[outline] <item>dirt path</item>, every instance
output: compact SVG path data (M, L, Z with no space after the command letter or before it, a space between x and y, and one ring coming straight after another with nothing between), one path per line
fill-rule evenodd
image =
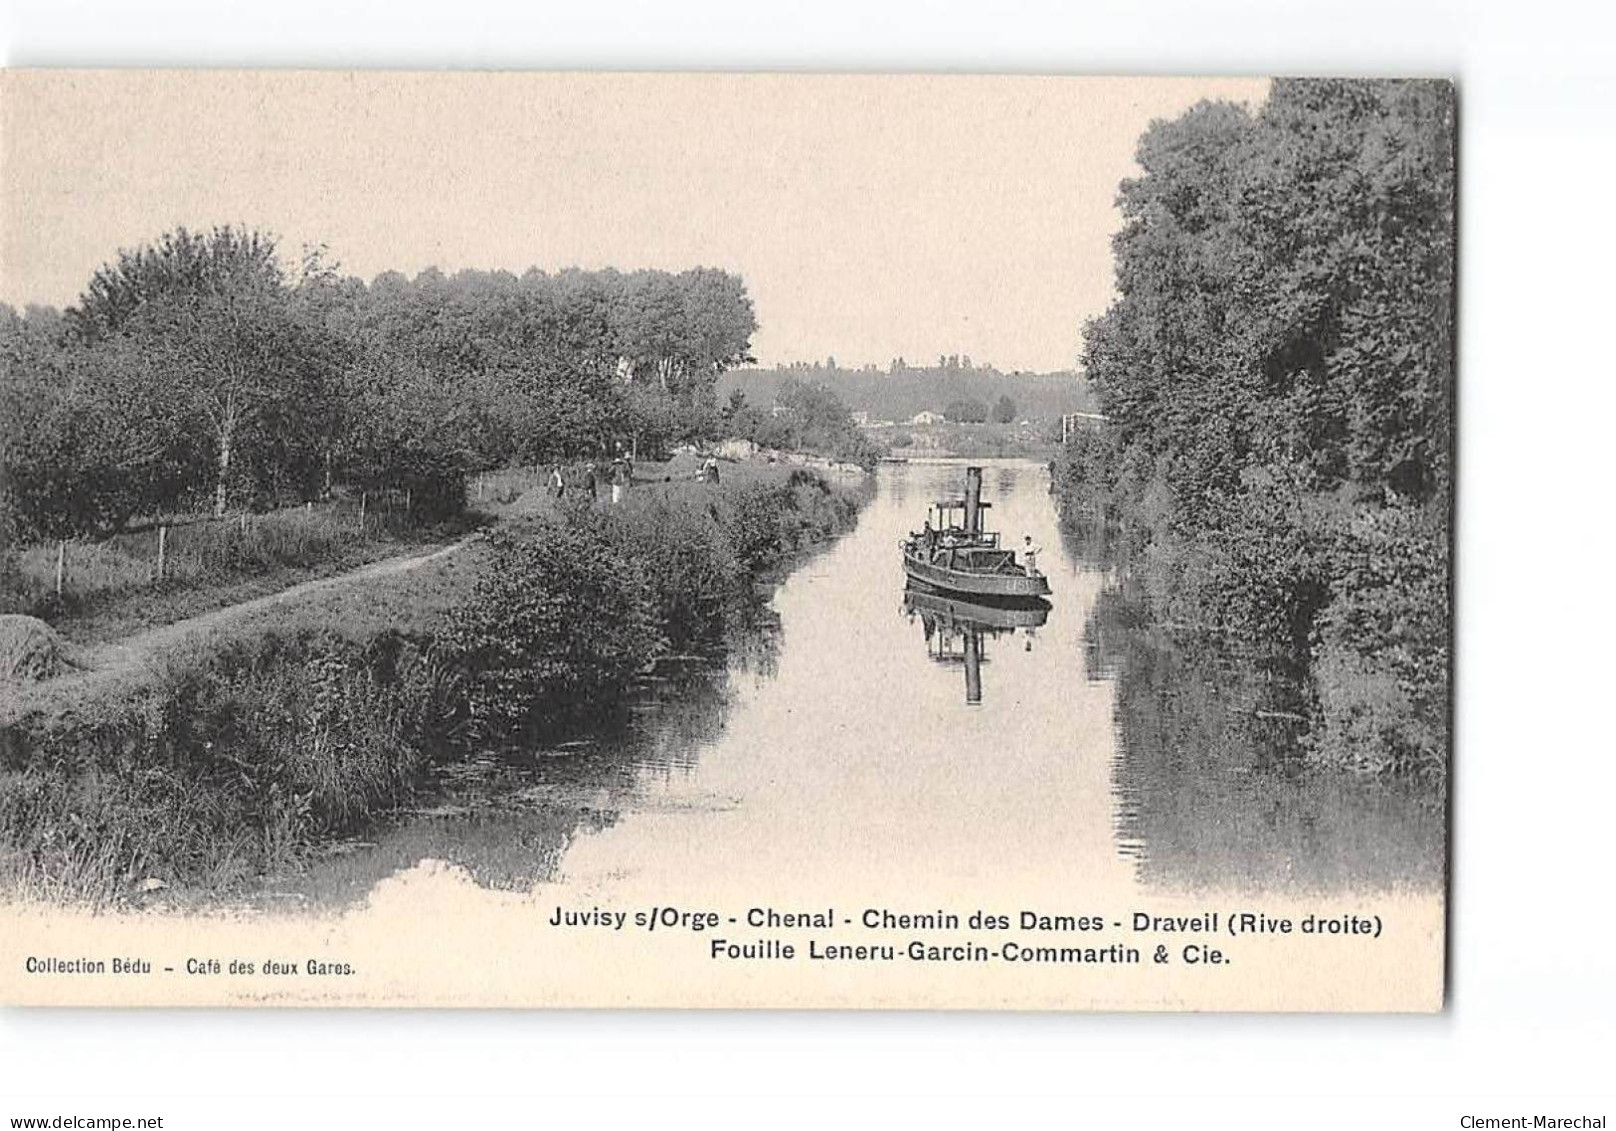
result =
M406 573L459 552L482 536L479 532L452 544L423 553L403 555L377 561L347 572L300 583L288 588L109 642L83 647L73 657L79 669L26 687L0 687L0 724L44 703L46 698L66 704L97 697L131 679L144 675L154 657L217 629L274 606L296 603L312 595Z
M154 660L218 629L275 607L296 604L318 594L364 585L381 579L407 573L461 551L485 535L478 531L452 544L421 553L404 554L374 562L343 573L302 582L287 588L106 642L80 646L70 653L75 669L49 680L23 685L0 683L0 726L30 712L44 709L66 713L125 691L128 686L148 677ZM484 506L499 525L555 511L555 502L543 489L522 489L507 503Z
M478 535L471 535L455 543L423 554L403 555L374 562L345 573L299 583L283 590L113 641L87 647L82 652L82 662L92 671L104 671L139 662L156 650L166 648L188 637L225 625L264 608L295 601L318 592L407 572L455 553L471 543Z

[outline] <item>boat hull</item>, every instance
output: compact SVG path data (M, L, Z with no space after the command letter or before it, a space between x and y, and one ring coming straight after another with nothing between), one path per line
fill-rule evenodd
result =
M926 562L913 553L906 550L903 557L905 574L912 580L934 590L1002 600L1031 600L1046 597L1050 592L1047 579L1040 574L971 573Z
M1051 607L1048 601L1038 598L983 600L970 600L912 585L904 591L905 608L940 618L950 625L987 631L994 634L1021 629L1042 627L1047 621Z

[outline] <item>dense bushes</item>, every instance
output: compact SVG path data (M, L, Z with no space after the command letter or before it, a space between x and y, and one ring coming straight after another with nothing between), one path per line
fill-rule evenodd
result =
M723 524L727 538L743 568L754 572L769 567L783 556L820 542L850 525L860 503L852 494L833 491L821 476L799 469L792 472L783 486L749 485L727 494L713 517Z
M781 485L747 483L712 491L651 491L632 493L624 506L610 510L574 505L561 518L536 521L515 533L497 535L494 562L465 603L455 610L443 643L465 670L471 721L481 737L503 739L595 721L610 714L629 686L663 654L717 646L731 617L749 602L752 578L788 554L825 540L849 525L859 503L853 495L832 490L821 477L798 469Z
M1322 760L1359 769L1440 777L1446 774L1449 666L1451 655L1448 580L1448 530L1446 516L1427 508L1369 508L1352 515L1338 541L1331 601L1321 612L1311 656L1321 725L1313 736L1313 749Z
M1086 328L1085 367L1109 420L1103 432L1076 434L1056 464L1056 482L1069 513L1090 520L1099 512L1122 529L1119 544L1162 617L1216 634L1226 647L1255 655L1279 655L1306 672L1314 727L1303 741L1315 758L1382 772L1441 777L1446 759L1453 235L1453 105L1451 88L1439 82L1279 81L1259 114L1210 103L1147 130L1138 150L1144 175L1121 186L1124 227L1115 240L1119 301Z
M686 652L712 643L724 630L729 607L740 589L749 583L749 563L737 548L732 529L720 521L720 504L714 500L662 492L631 493L625 506L600 516L598 526L615 551L644 582L649 618L662 646L676 652ZM721 499L736 492L720 492Z
M444 644L467 673L467 703L470 719L479 736L498 740L583 719L606 697L622 692L655 657L663 644L654 627L649 587L635 561L625 556L596 523L546 522L526 538L499 534L492 568L479 580L469 600L453 614Z

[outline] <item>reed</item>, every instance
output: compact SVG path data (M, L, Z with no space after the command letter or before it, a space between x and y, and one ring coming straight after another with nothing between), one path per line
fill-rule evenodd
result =
M0 885L17 895L106 904L129 901L152 879L227 891L264 872L293 867L313 844L348 831L409 798L433 756L453 749L457 693L452 669L425 643L389 631L359 642L328 631L301 630L228 639L210 653L168 662L136 697L89 718L37 715L6 729L0 773Z

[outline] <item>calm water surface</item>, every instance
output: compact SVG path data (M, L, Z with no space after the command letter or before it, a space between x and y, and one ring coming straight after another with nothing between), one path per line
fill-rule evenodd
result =
M444 778L439 802L357 844L343 845L305 875L272 886L264 902L335 908L361 900L377 882L430 858L462 866L484 887L520 891L548 883L579 899L605 900L626 889L689 888L693 877L722 874L727 883L831 891L862 863L890 878L969 886L1032 870L1058 882L1184 892L1230 886L1275 890L1438 889L1442 881L1443 815L1433 803L1395 789L1296 771L1284 722L1256 725L1245 676L1185 651L1127 607L1105 563L1059 529L1045 469L1033 463L987 462L988 525L1016 541L1031 533L1054 592L1047 616L983 614L944 601L906 599L897 545L934 497L959 493L964 463L883 465L876 494L852 534L795 569L772 594L771 615L739 641L726 667L695 665L663 674L616 732L511 759L458 767Z

